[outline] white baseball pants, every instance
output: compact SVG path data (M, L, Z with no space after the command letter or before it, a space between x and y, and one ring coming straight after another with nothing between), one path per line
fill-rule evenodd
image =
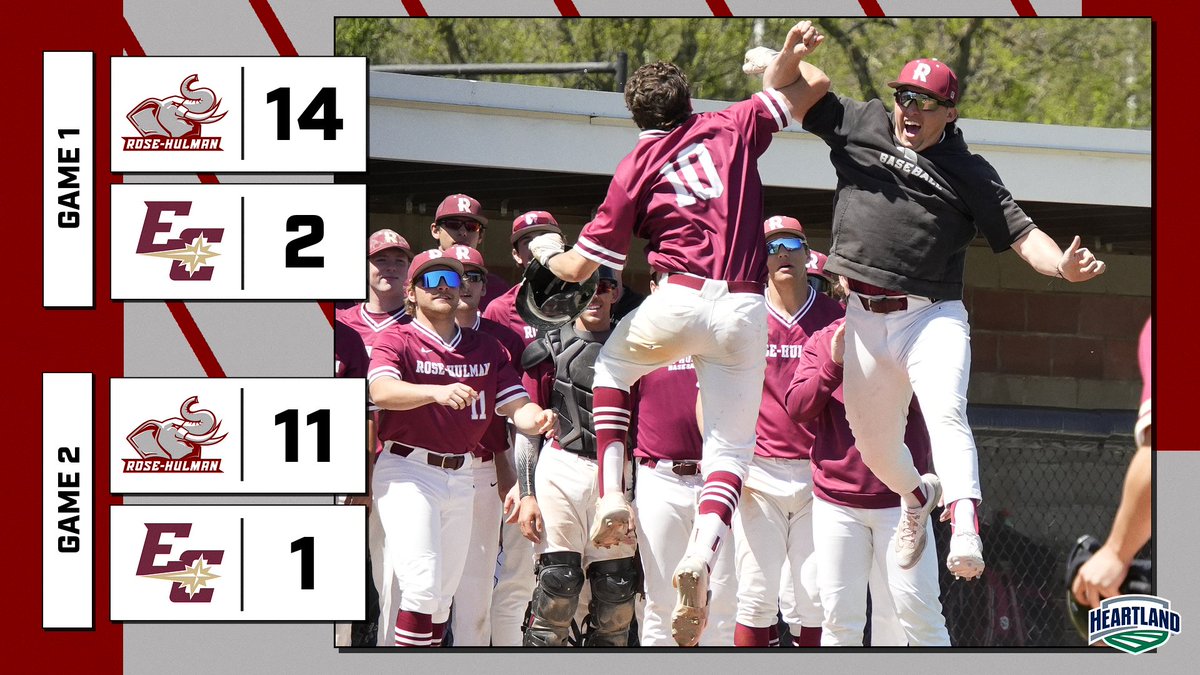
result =
M484 462L476 459L473 471L476 489L474 496L469 547L464 570L453 600L454 609L452 623L454 646L489 646L491 638L491 607L496 559L499 549L500 526L502 507L497 491L495 461Z
M545 525L542 541L535 545L535 553L567 551L581 553L584 571L592 562L632 557L636 548L632 545L620 545L607 548L593 546L588 535L594 518L599 495L597 462L563 450L556 449L546 444L539 455L535 476L535 492Z
M811 466L808 460L789 460L754 456L739 507L734 516L734 538L738 591L737 623L761 629L776 624L782 573L785 560L790 561L793 588L797 589L794 607L802 625L815 627L821 625L823 617L811 576L806 587L803 572L805 563L813 553L812 483Z
M824 616L821 646L862 646L866 615L868 578L873 606L872 646L951 646L939 598L938 568L932 522L927 522L926 550L914 568L902 571L889 557L893 556L891 541L900 519L901 507L877 509L854 508L834 504L815 497L812 510L818 585Z
M725 282L706 280L701 291L671 284L669 280L619 323L603 347L596 361L594 385L629 391L632 384L651 371L692 355L701 392L704 429L703 468L705 477L715 471L725 471L744 478L755 444L755 432L766 366L767 312L764 296L751 293L729 293Z
M969 329L966 310L961 300L931 303L928 299L908 295L908 309L884 314L864 310L857 293L852 293L847 304L844 385L846 416L863 459L872 472L893 491L901 495L909 494L919 485L919 477L903 440L911 397L915 392L929 432L933 462L943 487L945 504L964 498L981 499L977 452L966 413L968 379L971 359Z
M495 571L496 585L492 593L491 620L492 646L521 647L523 639L521 628L525 619L525 612L531 600L536 583L535 571L535 556L532 543L521 534L519 524L500 523L501 550Z
M644 574L645 603L640 626L640 644L644 646L676 646L669 627L677 595L671 583L677 562L684 556L695 519L703 479L700 475L680 476L671 472L671 462L658 462L655 468L639 464L637 468L636 494L635 499L639 550ZM733 646L737 597L733 565L733 547L722 546L709 578L710 592L708 624L701 638L700 646Z
M399 610L430 614L434 623L445 622L466 561L468 546L474 495L473 464L477 461L469 455L463 467L454 471L432 466L419 459L400 456L384 451L376 462L372 484L374 502L385 536L385 577L392 580L380 590L379 646L393 646L395 623Z

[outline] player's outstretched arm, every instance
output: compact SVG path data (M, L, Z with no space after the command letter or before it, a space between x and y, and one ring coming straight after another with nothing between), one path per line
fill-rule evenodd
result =
M789 30L782 49L768 66L763 77L764 88L773 88L779 91L788 103L792 119L800 120L814 104L824 96L829 89L830 82L825 72L805 61L824 40L824 35L809 21L800 21Z
M1090 250L1080 246L1082 240L1076 235L1065 252L1046 234L1037 228L1033 228L1011 246L1035 271L1047 276L1058 277L1071 282L1081 282L1089 280L1103 273L1106 268L1105 263L1096 258Z
M537 504L534 485L535 470L540 449L541 437L517 433L514 439L514 451L517 476L517 482L515 488L517 499L514 503L505 502L506 513L512 512L507 517L508 523L518 523L524 537L535 543L539 543L542 530L540 509Z
M447 385L423 385L407 382L391 377L382 377L370 382L370 395L373 403L381 409L401 411L414 409L428 404L439 404L458 410L464 409L475 401L478 395L471 387L461 383L455 383Z
M584 257L574 250L566 250L561 235L554 233L545 233L532 239L529 246L531 255L544 266L548 268L559 278L569 282L577 283L588 279L599 266L599 264Z
M1097 607L1103 598L1118 595L1135 555L1149 540L1152 528L1151 481L1151 447L1144 445L1139 447L1131 461L1126 476L1122 496L1109 537L1101 548L1080 568L1072 585L1072 591L1077 601L1084 605Z
M497 408L497 412L509 418L519 433L537 436L546 434L554 430L556 425L556 415L552 409L544 409L531 401L526 397L522 397Z

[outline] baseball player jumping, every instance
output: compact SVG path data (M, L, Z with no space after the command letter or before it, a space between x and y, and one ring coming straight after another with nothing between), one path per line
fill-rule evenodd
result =
M970 152L957 125L959 89L956 76L942 61L919 58L906 64L894 82L894 103L890 112L881 101L860 102L828 92L802 115L804 128L826 141L837 176L832 246L825 269L849 278L844 379L847 415L865 464L904 501L904 514L894 542L897 562L905 570L915 565L924 549L927 517L943 495L954 526L947 566L954 575L970 579L982 574L984 563L974 508L981 498L976 448L966 415L966 396L970 364L969 327L961 297L966 249L979 231L996 253L1012 248L1037 272L1076 283L1101 275L1106 266L1075 238L1065 252L1021 210L987 161ZM764 86L779 88L798 77L823 86L827 76L807 62L809 22L800 22L789 33L783 49L764 72ZM926 416L938 475L919 475L902 443L909 400L915 391Z
M630 387L644 374L692 354L701 390L705 433L703 465L705 485L687 552L673 573L678 596L672 622L674 637L679 645L696 646L705 624L708 572L729 529L754 445L754 429L765 369L766 307L762 293L767 271L762 229L762 187L756 164L774 135L825 93L827 82L796 76L720 112L692 114L688 81L675 65L659 62L638 68L625 88L626 103L641 133L635 149L618 165L603 205L569 252L558 234L542 234L529 244L533 256L560 278L575 283L588 278L600 264L621 271L634 233L647 239L648 262L660 277L661 289L620 322L596 361L595 403L601 498L590 539L599 547L634 541L634 519L622 485L630 411ZM821 37L809 23L801 38L806 53L818 45Z
M380 642L382 646L439 647L467 554L475 487L473 475L474 451L496 413L510 418L519 431L541 435L554 427L555 415L530 402L502 345L492 336L455 325L464 266L455 258L433 249L417 255L409 269L407 302L415 320L383 335L372 351L369 376L371 398L381 410L378 433L384 449L376 463L372 483L374 506L386 535L385 578L392 580L381 592Z

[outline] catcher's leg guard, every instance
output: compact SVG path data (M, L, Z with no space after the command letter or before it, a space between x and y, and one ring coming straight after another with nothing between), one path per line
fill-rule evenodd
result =
M591 600L589 604L589 615L588 628L583 640L583 646L628 646L630 625L634 615L635 595L638 585L638 568L633 557L591 563L587 575L591 584Z
M523 646L528 647L566 646L571 621L576 611L584 581L581 554L573 552L551 552L540 554L536 569L537 585L534 590L529 619L523 638Z

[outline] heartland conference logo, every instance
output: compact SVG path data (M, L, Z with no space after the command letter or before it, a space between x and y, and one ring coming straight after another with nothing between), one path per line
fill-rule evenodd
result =
M151 419L139 424L126 438L139 455L140 459L124 459L124 473L221 473L220 459L205 459L201 457L201 447L214 445L224 439L228 434L217 435L221 425L211 411L195 408L199 397L193 396L183 402L179 410L180 417L160 421Z
M213 249L213 244L222 242L224 229L220 227L199 227L185 228L175 237L171 237L174 224L171 220L162 221L164 213L172 213L178 217L188 216L192 207L192 201L148 201L146 214L136 249L137 254L172 260L168 277L174 281L211 281L215 269L210 259L221 255ZM165 234L168 238L161 242L157 241L160 234Z
M177 558L171 559L173 545L162 541L164 535L170 534L177 539L186 539L194 526L190 523L146 523L147 532L137 569L137 576L145 578L172 582L167 598L174 603L210 603L215 589L207 587L210 582L221 577L212 572L213 567L222 562L224 550L185 550ZM160 556L168 556L162 565L155 563Z
M1170 601L1160 597L1148 595L1130 594L1104 599L1100 607L1091 609L1088 614L1089 644L1093 644L1101 640L1113 648L1132 654L1139 654L1164 644L1170 636L1179 634L1181 627L1181 616L1170 608Z
M201 138L201 126L219 121L225 116L227 112L219 112L221 101L210 88L192 86L198 81L198 75L192 74L184 79L179 88L179 96L172 96L162 99L148 98L139 103L127 114L127 118L140 135L136 137L123 137L125 151L220 151L221 136Z

